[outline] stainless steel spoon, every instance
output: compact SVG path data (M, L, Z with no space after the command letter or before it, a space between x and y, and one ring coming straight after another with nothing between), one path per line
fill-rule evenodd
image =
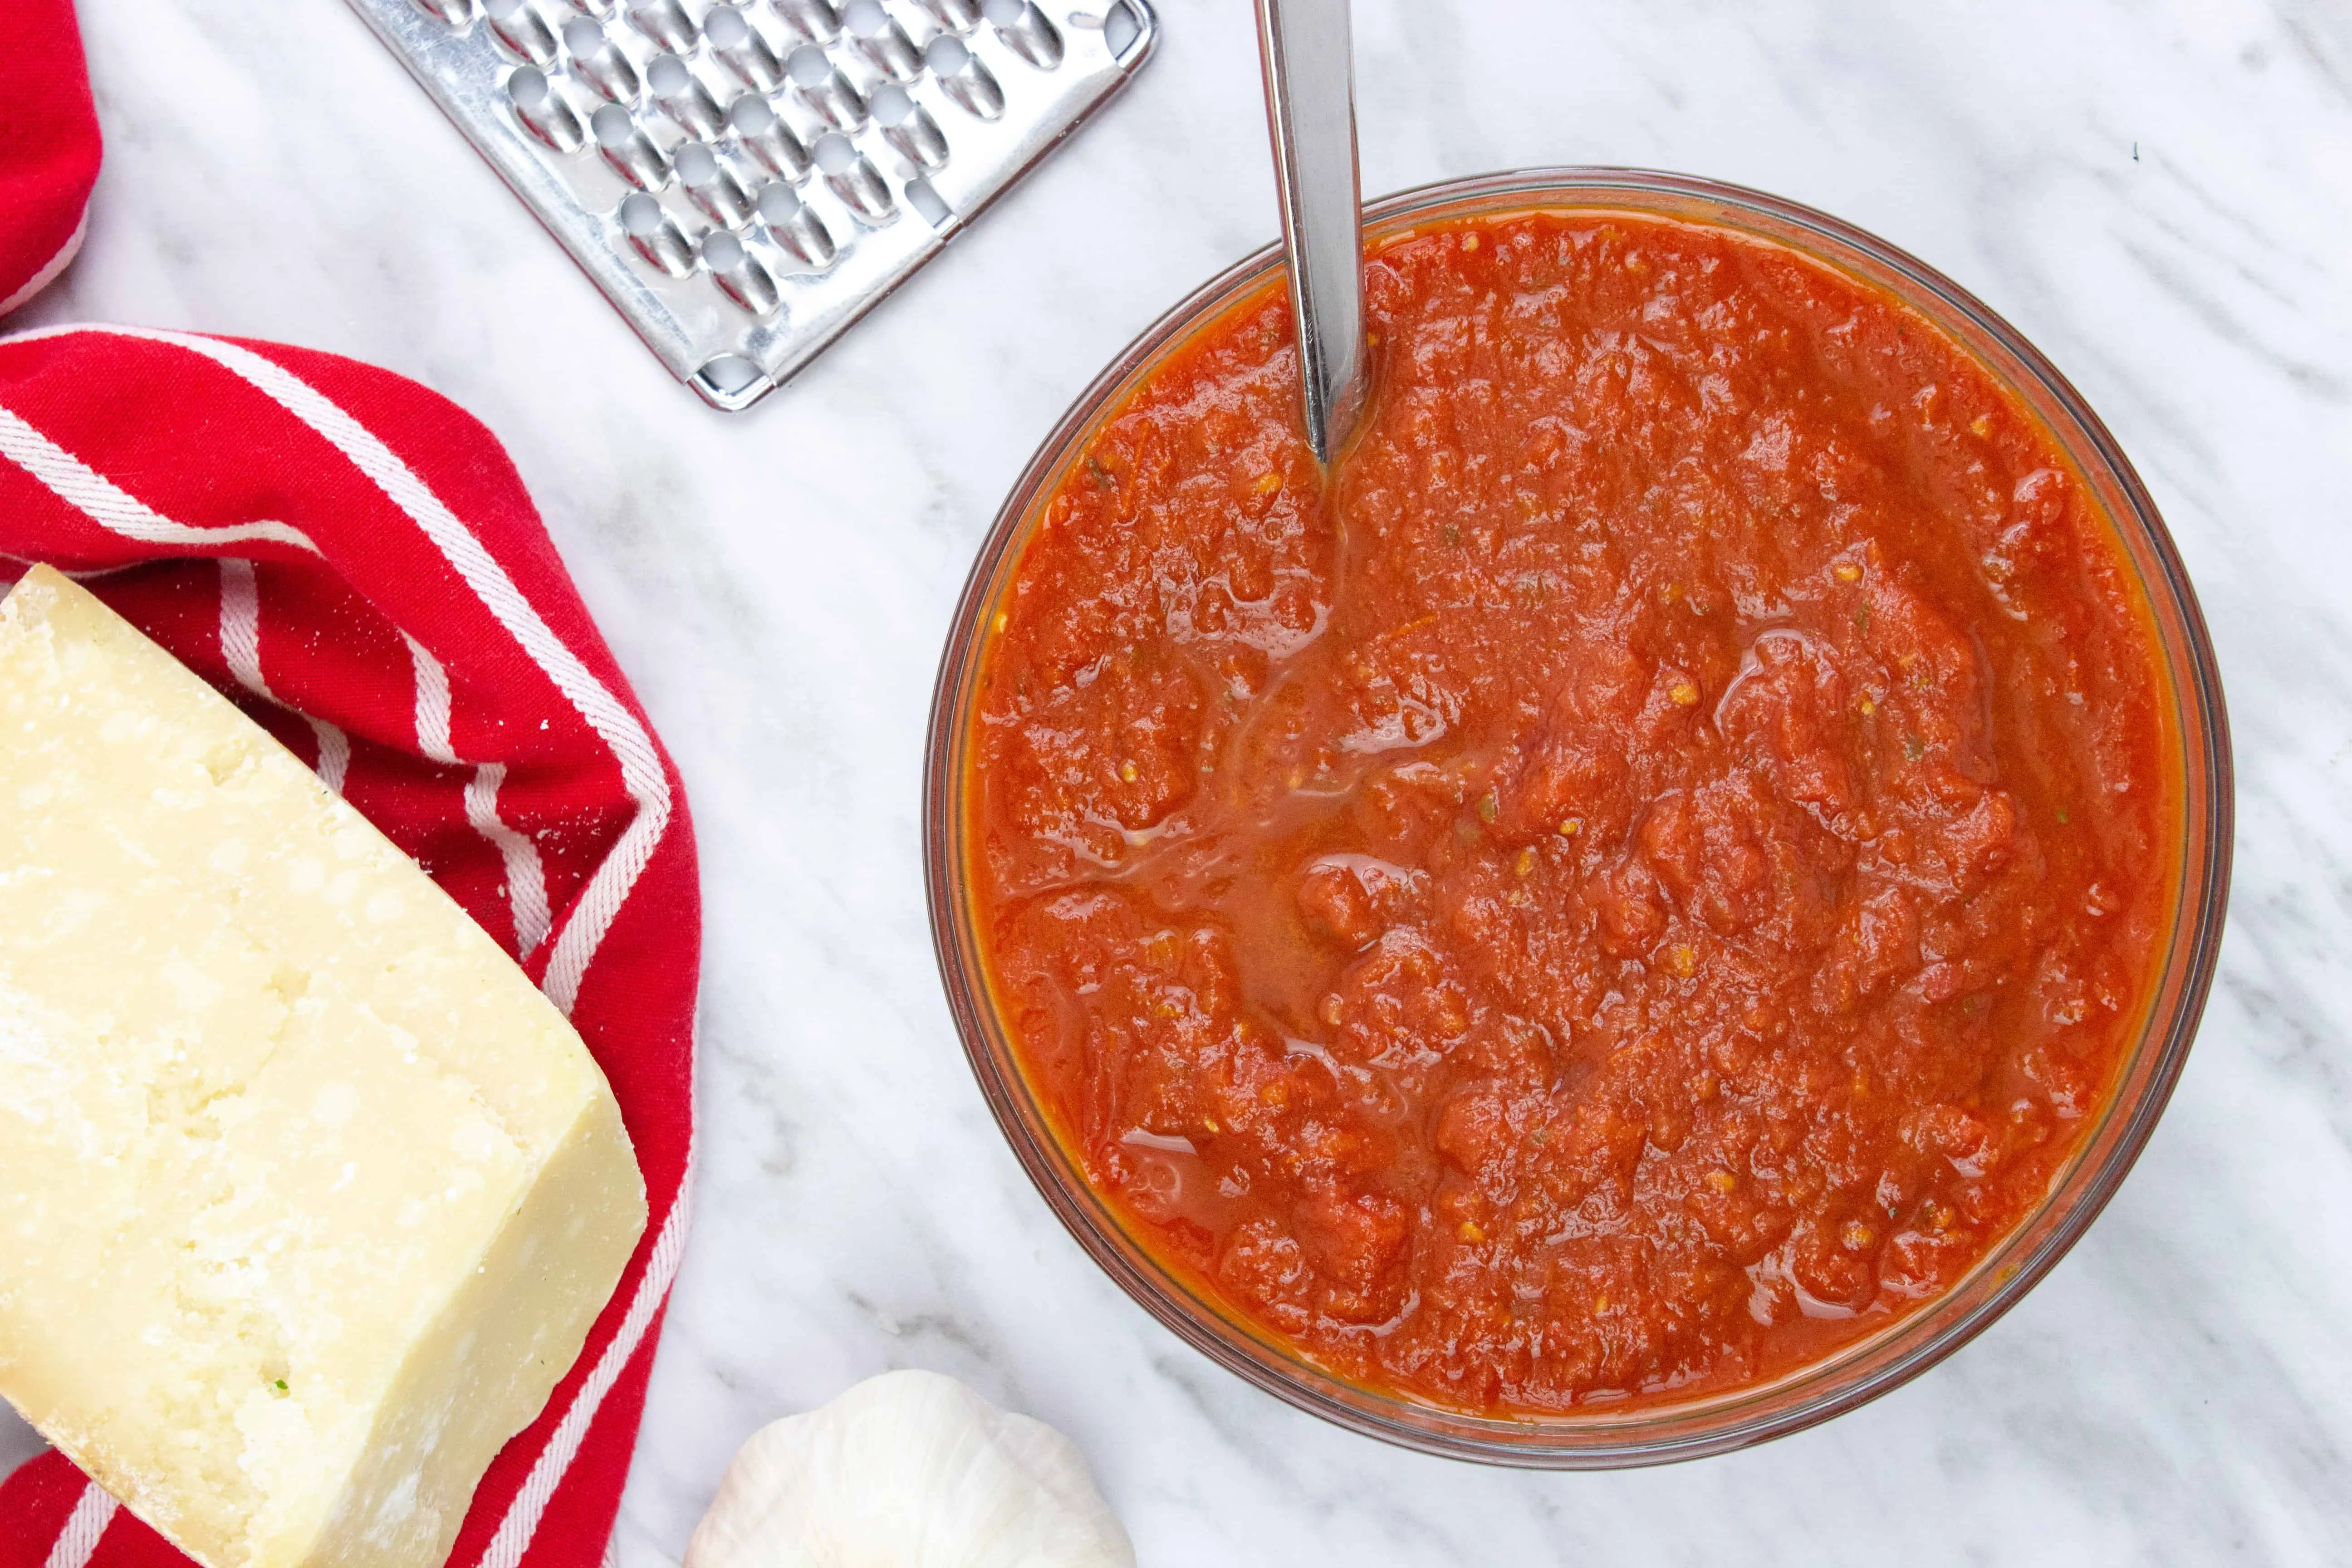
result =
M1353 107L1349 0L1256 0L1264 74L1300 359L1305 424L1314 454L1326 464L1343 447L1364 406L1369 382L1363 316L1360 194Z

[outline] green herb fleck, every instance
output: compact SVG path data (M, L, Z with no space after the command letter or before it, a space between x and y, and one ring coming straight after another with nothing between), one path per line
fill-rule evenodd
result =
M1913 762L1918 762L1924 755L1924 746L1919 738L1915 735L1906 735L1904 742L1904 750L1906 760Z
M2062 805L2056 809L2056 820L2062 826L2068 825L2070 818L2069 809Z
M289 1385L286 1379L277 1379L274 1384L275 1388L279 1392L283 1393L288 1391Z
M1449 523L1443 528L1443 537L1445 543L1450 546L1458 546L1462 542L1461 529L1456 525Z
M1870 624L1870 606L1865 603L1857 606L1853 616L1853 623L1857 630L1867 633Z

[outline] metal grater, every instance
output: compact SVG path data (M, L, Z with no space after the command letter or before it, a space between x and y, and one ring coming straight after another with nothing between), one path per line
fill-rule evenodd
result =
M350 0L669 368L716 408L743 410L793 375L925 262L1118 90L1153 52L1158 21L1146 0Z

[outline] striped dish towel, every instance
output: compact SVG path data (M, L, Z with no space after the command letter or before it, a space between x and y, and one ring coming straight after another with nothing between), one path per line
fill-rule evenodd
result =
M581 603L507 457L485 429L446 400L389 373L320 353L172 332L90 326L0 338L0 557L65 569L239 704L423 865L569 1014L612 1082L645 1173L653 1222L614 1300L542 1416L499 1457L482 1485L450 1563L460 1568L593 1568L604 1561L667 1295L683 1245L693 1141L691 1082L699 921L694 847L679 781ZM0 1568L162 1568L185 1560L51 1452L0 1483Z
M89 195L100 163L100 133L70 0L8 0L0 5L0 315L27 300L69 265L83 239Z

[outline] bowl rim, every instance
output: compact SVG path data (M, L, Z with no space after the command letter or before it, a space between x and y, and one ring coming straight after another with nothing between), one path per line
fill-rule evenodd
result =
M2113 435L2071 383L2015 329L1975 296L1905 250L1811 206L1722 181L1634 167L1533 167L1420 184L1364 204L1367 233L1382 238L1427 220L1539 210L1610 210L1738 227L1895 293L2028 402L2100 502L2140 578L2171 687L2182 766L2182 867L2172 929L2139 1033L2096 1119L2040 1205L1991 1246L1966 1277L1879 1331L1779 1377L1699 1400L1541 1419L1477 1416L1345 1382L1198 1292L1150 1254L1085 1178L1034 1095L994 1014L963 894L962 757L983 623L1026 543L1031 521L1088 434L1171 347L1277 275L1281 245L1261 247L1208 279L1153 321L1073 401L1033 455L988 531L961 595L940 659L927 732L922 816L926 887L937 963L965 1054L996 1121L1037 1191L1083 1250L1152 1317L1209 1359L1288 1404L1353 1431L1440 1457L1531 1468L1592 1469L1661 1464L1730 1451L1801 1430L1865 1403L1927 1371L1983 1331L2058 1264L2112 1198L2147 1143L2183 1070L2213 979L2227 906L2233 848L2234 784L2228 721L2217 660L2187 570L2153 500Z

